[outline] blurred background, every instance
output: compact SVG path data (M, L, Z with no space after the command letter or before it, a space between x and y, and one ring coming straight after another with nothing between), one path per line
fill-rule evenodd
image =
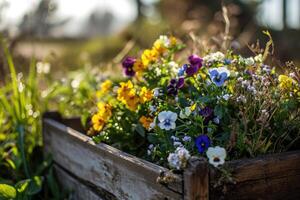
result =
M203 0L93 0L86 1L82 0L0 0L0 34L8 39L9 47L21 71L26 71L26 67L33 58L38 61L50 63L52 71L60 77L65 71L81 68L85 65L107 67L111 61L119 62L118 54L127 47L135 52L140 48L147 48L161 34L171 34L185 41L190 40L191 35L195 35L211 44L219 42L217 36L223 33L225 24L222 14L222 6L221 1ZM222 2L227 6L230 23L230 33L233 39L232 46L249 55L248 45L256 42L257 37L263 45L266 39L261 30L269 30L274 40L276 57L282 61L292 60L296 62L300 60L300 44L299 40L300 32L300 0L228 0ZM0 79L6 73L3 60L0 58Z

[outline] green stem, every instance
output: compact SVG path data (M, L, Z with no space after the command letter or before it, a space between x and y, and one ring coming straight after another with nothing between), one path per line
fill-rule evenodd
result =
M24 170L26 177L26 178L30 178L30 174L28 164L26 159L25 150L25 134L24 127L23 125L19 125L17 126L17 130L19 137L18 139L19 143L19 151L20 151L23 164Z

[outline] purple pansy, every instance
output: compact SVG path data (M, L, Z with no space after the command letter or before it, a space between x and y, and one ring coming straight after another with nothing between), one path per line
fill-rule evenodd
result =
M182 88L184 85L184 79L185 78L181 77L177 80L178 79L171 79L169 85L167 87L167 93L170 95L176 96L178 93L178 89Z
M130 57L128 57L124 59L122 63L123 70L125 75L127 76L131 76L130 77L135 75L135 71L133 69L134 64L136 60L137 59Z
M194 54L188 57L188 58L190 65L189 64L186 70L187 75L190 76L191 76L197 73L198 71L202 66L203 59L198 56Z
M204 153L206 149L207 150L211 145L211 142L209 137L206 135L202 135L198 136L195 140L195 144L197 148L199 153Z
M206 125L209 121L209 120L213 119L214 115L214 113L213 109L208 106L205 107L199 111L199 114L204 118L204 122Z

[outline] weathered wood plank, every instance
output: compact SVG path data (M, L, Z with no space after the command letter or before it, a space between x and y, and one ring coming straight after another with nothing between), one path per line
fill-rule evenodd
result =
M218 174L212 169L210 174L211 188L210 192L212 199L220 199L221 196L225 199L300 199L300 151L296 151L294 152L290 152L270 155L252 159L247 159L228 162L229 168L233 170L232 172L235 184L227 184L223 187L213 188L212 186L217 180Z
M208 200L209 198L209 172L208 165L205 159L201 159L193 157L189 160L188 167L184 172L184 200Z
M82 199L89 200L106 200L102 198L98 194L85 185L80 181L75 178L69 174L60 167L56 165L54 165L56 175L62 188L69 193L70 197L71 200L84 200Z
M165 171L167 169L125 153L103 143L95 144L89 137L50 119L44 119L43 123L44 127L43 131L44 139L45 152L52 153L54 161L65 168L76 176L79 177L88 182L115 195L117 199L182 199L183 194L182 187L182 178L178 176L175 182L165 186L157 183L156 180L160 173L160 171Z

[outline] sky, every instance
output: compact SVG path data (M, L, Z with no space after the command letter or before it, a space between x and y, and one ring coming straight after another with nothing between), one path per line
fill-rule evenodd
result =
M55 0L58 5L58 10L56 14L58 19L72 18L64 28L64 32L68 35L70 35L77 32L80 26L89 16L91 12L95 10L106 9L111 11L114 15L118 24L118 28L121 28L127 24L134 20L137 14L136 10L136 6L134 0ZM9 2L8 6L2 14L3 19L2 26L7 26L13 27L20 23L24 14L33 8L37 6L40 0L0 0Z
M135 0L56 0L59 9L56 16L62 19L70 17L71 21L65 26L63 32L67 35L77 34L80 30L81 26L88 17L90 13L96 9L102 9L104 8L112 11L116 19L115 29L120 29L135 19L137 14ZM1 13L4 20L0 25L0 29L4 26L8 26L13 29L17 27L25 13L32 8L33 8L38 4L40 0L0 0L0 2L9 2L9 6L4 10L5 12ZM262 6L260 7L257 19L263 24L275 29L281 30L282 26L282 0L264 0ZM299 24L300 16L299 17L300 9L300 0L287 0L290 2L288 8L288 25L293 28L300 28L300 22ZM142 1L150 3L158 0L144 0Z

